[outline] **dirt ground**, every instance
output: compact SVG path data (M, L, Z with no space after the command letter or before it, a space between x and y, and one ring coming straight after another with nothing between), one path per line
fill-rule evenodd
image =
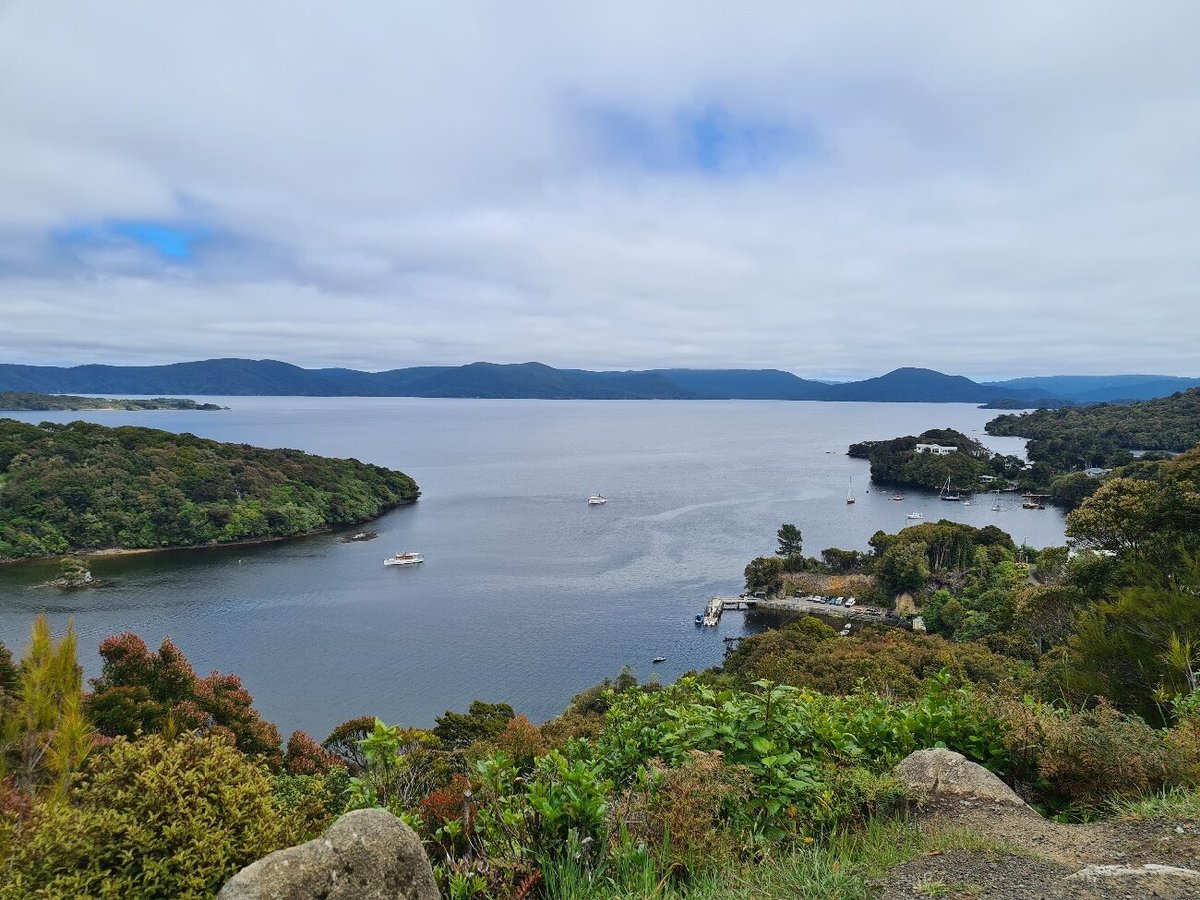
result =
M990 851L952 850L915 859L894 869L879 887L882 900L909 900L922 897L955 900L1127 900L1200 900L1200 826L1193 822L1161 821L1111 821L1069 826L1047 821L1030 810L973 800L945 799L922 808L919 821L923 830L963 829L985 838L1003 849ZM1068 878L1089 865L1142 866L1146 864L1174 866L1196 871L1196 880L1171 874L1102 878L1092 881Z

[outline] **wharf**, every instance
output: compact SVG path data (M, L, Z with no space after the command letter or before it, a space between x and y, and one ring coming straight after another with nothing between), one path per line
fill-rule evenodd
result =
M766 599L742 595L737 597L711 597L706 604L705 611L695 617L696 623L706 627L716 626L720 621L722 612L728 610L740 610L790 614L805 614L842 620L872 621L895 627L910 627L912 626L889 611L867 605L857 606L833 605L825 598L818 598L813 596Z
M705 627L714 627L719 623L723 610L743 610L753 608L757 600L743 596L733 597L714 596L710 598L706 605L704 613L697 617L697 622Z

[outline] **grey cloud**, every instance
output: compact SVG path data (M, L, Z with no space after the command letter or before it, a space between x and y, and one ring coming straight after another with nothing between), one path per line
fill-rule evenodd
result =
M782 367L808 376L862 376L909 364L986 377L1052 372L1154 371L1194 375L1200 320L1192 311L1200 270L1200 60L1191 44L1200 24L1195 4L1013 3L972 9L914 2L869 9L836 3L507 4L475 6L292 2L177 4L16 0L0 7L0 306L6 362L152 362L234 355L362 367L538 359L557 365L615 368L665 365ZM616 111L669 136L687 110L724 108L735 123L769 122L811 133L821 152L774 153L769 166L710 172L677 158L641 167L579 123L572 97ZM126 241L65 255L50 235L64 228L111 219L175 222L200 217L219 234L181 269Z

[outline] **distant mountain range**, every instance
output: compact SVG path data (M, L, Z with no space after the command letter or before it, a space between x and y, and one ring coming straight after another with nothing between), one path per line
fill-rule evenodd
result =
M1200 385L1200 379L1145 375L1093 376L1051 376L985 384L923 368L900 368L879 377L854 382L832 383L805 379L781 370L669 369L616 372L553 368L540 363L502 364L479 362L461 366L423 366L374 373L342 368L306 369L274 360L217 359L145 367L86 365L66 368L0 364L0 390L60 393L153 395L382 396L536 399L750 399L839 401L1000 403L1016 407L1149 399Z

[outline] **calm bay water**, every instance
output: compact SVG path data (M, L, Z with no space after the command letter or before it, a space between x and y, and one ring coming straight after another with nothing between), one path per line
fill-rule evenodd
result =
M362 713L422 727L447 708L462 709L474 698L508 702L537 722L558 713L573 694L630 664L640 676L670 680L687 670L719 664L725 635L744 633L742 614L727 614L717 633L695 629L691 619L711 593L737 593L746 561L773 551L778 524L792 521L802 529L807 554L832 546L865 550L875 530L898 531L910 510L980 526L993 523L1038 548L1063 542L1063 517L1054 509L992 512L986 498L966 507L908 490L903 504L870 484L867 463L845 457L847 444L954 426L1002 452L1022 455L1022 439L986 437L982 425L996 413L968 405L763 402L472 401L395 398L203 398L234 407L226 412L120 412L7 414L27 421L88 419L108 424L134 424L231 441L359 459L399 469L418 480L423 499L371 524L380 540L342 545L334 534L256 546L96 559L92 571L111 585L93 591L65 592L32 587L54 571L45 565L0 568L0 641L23 651L34 613L46 609L58 629L71 618L80 637L80 656L89 677L99 671L98 643L109 634L133 630L153 647L170 635L202 675L213 669L240 674L262 713L285 733L303 727L320 740L335 724ZM422 566L384 569L382 557L408 548L426 554ZM584 502L595 491L610 498L606 507ZM857 504L844 503L851 478Z

